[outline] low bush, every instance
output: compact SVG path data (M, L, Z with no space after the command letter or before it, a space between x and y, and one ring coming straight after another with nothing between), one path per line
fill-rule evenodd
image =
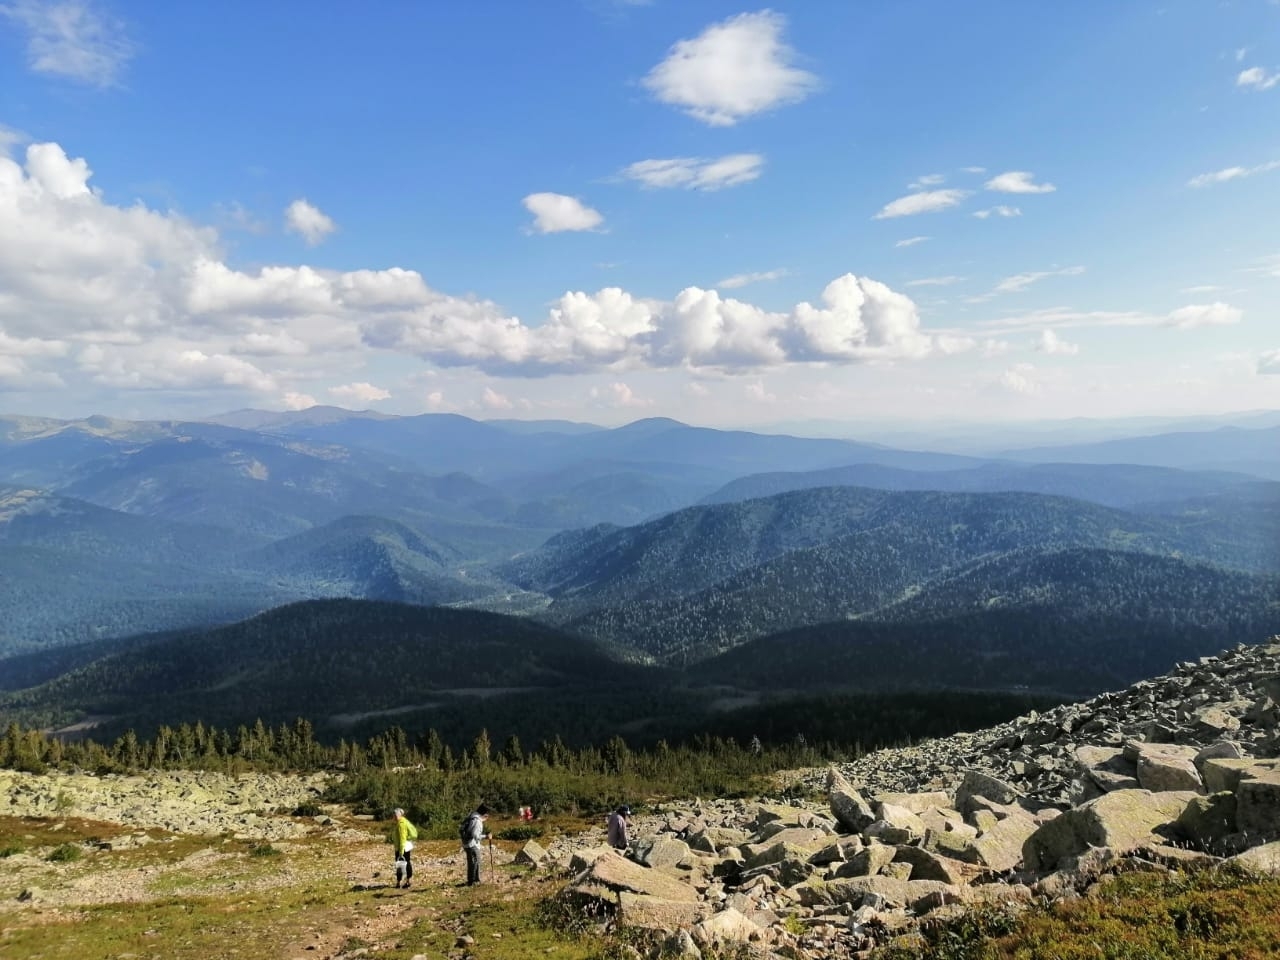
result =
M53 849L46 859L52 862L72 862L80 859L84 853L78 844L70 843L64 843Z

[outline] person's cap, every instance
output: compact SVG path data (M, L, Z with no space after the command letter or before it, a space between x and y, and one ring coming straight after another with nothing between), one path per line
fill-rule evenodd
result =
M629 817L633 814L629 806L624 804L617 808L617 812L625 817Z

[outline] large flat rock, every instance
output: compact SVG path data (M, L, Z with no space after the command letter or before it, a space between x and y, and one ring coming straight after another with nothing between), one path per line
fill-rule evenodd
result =
M1044 824L1028 837L1023 847L1023 861L1029 870L1052 871L1064 858L1079 855L1091 847L1106 847L1122 854L1159 839L1154 836L1155 829L1175 822L1198 793L1187 791L1153 792L1139 789L1114 791L1066 812Z
M691 902L697 900L697 893L692 886L657 869L647 868L626 859L614 851L610 850L600 854L589 867L574 882L574 887L587 886L605 887L613 891L640 894L677 902Z

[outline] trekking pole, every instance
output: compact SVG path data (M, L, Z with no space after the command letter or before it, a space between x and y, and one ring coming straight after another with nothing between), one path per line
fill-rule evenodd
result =
M488 839L488 844L490 856L491 877L493 882L497 883L497 877L495 865L494 853L492 835Z

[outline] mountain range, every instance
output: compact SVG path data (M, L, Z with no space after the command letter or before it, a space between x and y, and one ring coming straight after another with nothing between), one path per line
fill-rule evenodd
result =
M103 657L157 657L156 637L223 652L223 691L276 668L248 665L229 625L300 601L344 598L412 604L468 617L515 616L494 622L530 643L586 643L574 656L645 691L649 710L664 684L770 690L770 680L800 688L952 687L1082 693L1160 669L1236 634L1280 630L1280 484L1269 478L1276 427L1219 428L1052 450L1052 462L1029 462L1029 451L984 459L847 441L712 430L655 418L612 429L563 421L475 421L452 415L402 417L315 408L293 413L241 411L204 422L0 418L0 684L13 698L52 682L69 698L60 709L41 693L41 711L97 711L92 689L126 703L139 691L70 677ZM339 713L394 710L409 693L373 694L374 684L355 679ZM364 638L355 622L342 633L372 659L389 640ZM230 702L295 701L250 683ZM461 686L533 686L482 671ZM214 710L217 700L196 692L186 698ZM444 630L464 652L466 630ZM1223 469L1183 469L1175 462L1216 464ZM572 675L574 689L592 689L586 675ZM124 676L155 676L130 666ZM309 647L279 661L311 656Z

